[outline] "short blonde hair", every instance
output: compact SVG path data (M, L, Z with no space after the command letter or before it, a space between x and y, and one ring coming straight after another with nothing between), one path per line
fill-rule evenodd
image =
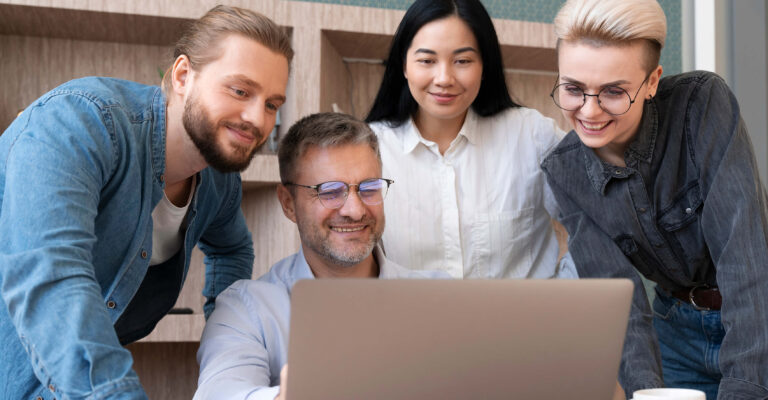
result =
M577 42L585 41L596 46L609 45L627 45L642 39L648 46L648 54L646 69L649 73L658 65L661 51L665 43L667 24L664 12L657 0L568 0L561 8L554 20L555 33L558 38L558 47L561 41Z
M218 58L221 54L221 41L228 35L235 34L254 40L271 50L284 56L290 64L294 55L287 32L267 17L257 12L237 7L218 5L210 10L198 20L192 21L176 44L173 55L174 60L181 55L186 55L189 59L192 68L198 70ZM172 64L163 76L162 86L164 93L170 93Z

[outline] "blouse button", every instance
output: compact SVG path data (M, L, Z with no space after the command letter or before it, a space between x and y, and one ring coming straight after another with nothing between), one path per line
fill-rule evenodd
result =
M107 302L107 307L110 309L114 309L116 307L116 303L113 301L111 300Z

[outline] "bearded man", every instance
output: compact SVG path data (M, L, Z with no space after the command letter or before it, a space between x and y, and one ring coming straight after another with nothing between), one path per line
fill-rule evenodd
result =
M250 277L254 258L252 240L240 208L242 189L238 171L245 169L274 126L277 110L284 103L292 52L288 35L272 21L256 12L218 5L192 24L176 45L173 64L165 74L162 88L107 78L83 78L66 83L33 102L0 137L0 342L5 346L0 368L0 397L18 399L147 399L132 366L131 353L122 346L146 336L175 303L187 272L192 249L197 245L206 256L205 315L212 311L215 297L235 280Z

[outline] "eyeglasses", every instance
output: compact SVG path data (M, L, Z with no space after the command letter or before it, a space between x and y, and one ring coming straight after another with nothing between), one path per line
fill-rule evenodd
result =
M382 203L387 193L389 186L395 181L388 179L378 178L364 180L357 184L349 184L339 181L332 181L321 183L317 185L304 185L288 182L283 184L308 188L315 190L318 198L323 206L330 209L337 209L342 207L345 203L349 193L350 187L356 187L358 195L362 202L368 205L377 205Z
M574 111L583 107L588 96L597 98L598 105L602 110L611 115L616 116L624 114L628 112L638 95L641 88L647 81L650 75L650 73L641 84L633 98L631 98L628 92L623 88L616 86L607 86L603 88L596 94L588 94L580 87L572 83L562 83L555 86L550 94L555 104L560 108L567 111Z

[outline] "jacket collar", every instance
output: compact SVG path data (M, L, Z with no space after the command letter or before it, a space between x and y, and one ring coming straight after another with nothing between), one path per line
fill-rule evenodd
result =
M658 113L655 101L652 99L644 102L643 115L636 134L625 153L626 165L634 165L638 162L650 163L652 158L658 132ZM605 188L611 179L620 179L628 177L633 172L628 168L615 166L600 159L593 150L582 143L581 150L587 174L594 189L601 195L605 193Z

